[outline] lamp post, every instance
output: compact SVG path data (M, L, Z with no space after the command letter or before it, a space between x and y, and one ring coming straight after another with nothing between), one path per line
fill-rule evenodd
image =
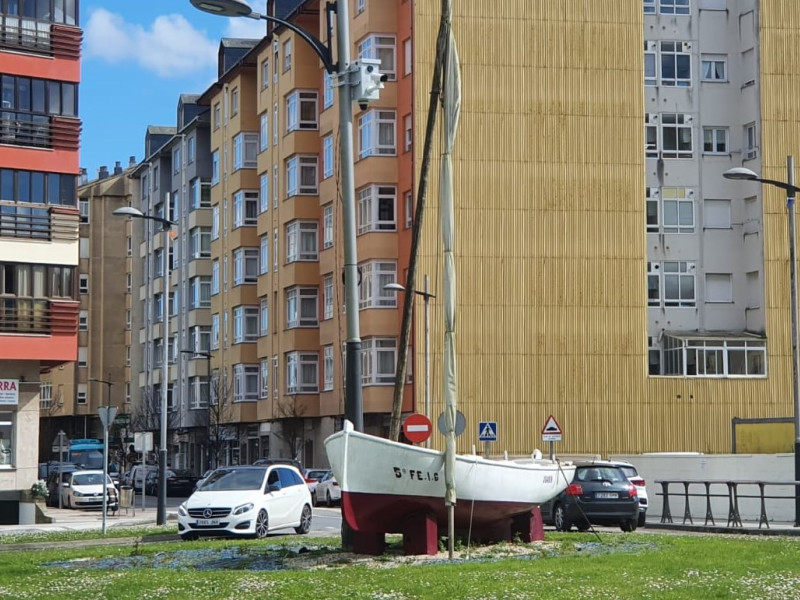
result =
M211 422L210 416L211 406L211 361L212 355L208 352L183 349L178 351L182 354L186 354L203 357L206 359L207 374L207 384L208 388L207 395L207 429L206 434L208 438ZM210 467L208 461L204 467L204 471ZM207 447L206 452L208 455L209 451Z
M167 422L169 366L169 338L168 334L169 328L168 318L169 314L168 304L171 273L171 269L169 253L170 245L170 230L175 223L165 218L148 215L133 207L128 206L115 209L112 214L154 221L161 224L164 235L164 266L163 270L165 282L163 296L162 317L163 321L162 372L160 412L160 432L158 478L157 525L164 525L166 521L166 477L167 455Z
M795 438L794 447L794 482L800 481L800 363L798 359L798 299L795 226L795 195L800 189L794 185L794 161L793 156L787 156L787 182L761 178L750 169L739 167L728 170L722 175L727 179L759 182L786 190L786 203L788 219L789 252L790 272L792 367L793 379L792 384ZM795 486L795 527L800 526L800 485Z
M89 382L97 382L107 385L107 405L98 411L103 425L104 435L103 475L103 485L102 524L102 535L105 536L106 532L106 524L108 493L107 485L108 475L108 447L109 441L108 430L112 423L116 413L116 408L111 406L111 389L114 384L110 380L106 380L95 378L89 378Z
M425 329L424 352L424 415L431 419L430 398L430 329L429 306L430 299L436 297L434 294L429 292L429 277L426 273L424 277L424 288L422 291L414 290L414 293L423 297L424 301L424 325ZM406 288L402 284L396 283L389 283L384 286L385 290L406 291ZM425 448L430 448L430 436L425 442Z
M328 2L326 8L328 42L327 46L300 27L286 20L255 12L242 0L190 0L192 5L202 11L222 16L260 19L281 25L294 32L310 45L321 60L328 74L337 74L338 84L342 211L343 219L346 328L347 332L346 351L345 418L352 422L356 431L363 431L363 402L361 384L361 343L359 327L358 287L353 144L353 118L351 90L354 84L351 75L358 72L358 67L350 64L349 15L348 1ZM333 33L329 15L335 10L337 17L337 63L333 63L330 42Z

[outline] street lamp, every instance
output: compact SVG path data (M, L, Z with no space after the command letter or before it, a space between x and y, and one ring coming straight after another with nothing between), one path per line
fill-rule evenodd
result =
M786 203L788 219L789 252L790 270L792 365L793 381L792 387L793 397L795 439L794 448L794 482L800 481L800 363L798 359L798 299L796 253L795 220L795 195L800 189L794 185L794 161L793 156L787 156L787 181L783 182L759 177L754 171L741 167L729 169L722 176L728 179L759 182L786 190ZM795 527L800 526L800 485L795 486Z
M358 66L350 64L349 15L349 2L341 0L335 3L327 2L326 7L328 38L327 46L300 27L282 19L253 12L243 0L190 0L192 5L203 11L222 16L260 19L279 24L294 32L310 45L322 61L328 74L336 73L338 79L340 159L344 249L344 269L346 324L347 335L346 352L345 418L351 421L356 431L363 431L363 403L361 383L361 343L359 327L358 282L354 178L352 89L354 85L351 74L359 72ZM330 16L332 9L337 13L337 51L338 63L333 63L330 42L332 31Z
M436 297L434 294L429 292L429 277L426 273L424 277L424 289L421 291L415 289L414 294L424 297L424 321L425 325L424 356L424 415L431 419L430 400L430 329L429 306L430 299ZM405 292L406 288L401 284L395 282L384 285L384 289ZM425 447L430 448L430 436L425 442Z
M210 413L211 409L211 361L212 355L208 352L182 349L178 351L182 354L187 354L195 356L203 357L206 359L207 375L207 408L208 412L207 417L207 429L206 434L208 438L211 425ZM204 467L204 470L210 468L209 461L207 461ZM205 452L209 454L208 447Z
M112 214L154 221L161 224L164 235L164 286L162 312L163 326L162 366L160 430L158 481L157 525L162 525L166 524L166 477L167 455L167 420L169 368L169 338L168 334L169 328L168 318L169 314L168 302L171 276L171 269L169 253L170 245L170 229L176 223L161 217L148 215L133 207L127 206L114 210Z

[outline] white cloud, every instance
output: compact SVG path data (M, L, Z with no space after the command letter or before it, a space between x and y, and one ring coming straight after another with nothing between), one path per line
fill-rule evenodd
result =
M241 18L232 18L228 20L228 24L224 33L224 37L254 39L259 39L266 35L266 28L267 22L261 19L255 20L256 19ZM266 0L248 1L253 11L263 14L266 10Z
M163 78L176 78L213 68L216 64L219 41L210 39L202 32L194 28L183 16L176 14L159 16L146 28L137 24L126 22L122 16L103 9L97 9L90 16L84 28L84 58L89 59L95 58L112 63L133 62Z

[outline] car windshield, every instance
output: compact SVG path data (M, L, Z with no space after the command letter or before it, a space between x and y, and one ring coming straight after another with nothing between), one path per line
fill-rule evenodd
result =
M598 481L620 482L626 480L624 475L617 467L591 467L587 468L579 468L576 474L576 479L583 482Z
M308 472L306 477L309 479L320 479L326 475L327 474L327 470L312 470Z
M214 491L253 490L261 488L266 470L266 468L251 468L244 469L219 469L213 472L206 480L201 488L203 492Z
M633 467L622 466L619 468L621 468L625 475L629 478L638 476L638 474L635 468Z
M103 475L99 473L95 474L78 474L73 476L73 485L101 485L103 480Z

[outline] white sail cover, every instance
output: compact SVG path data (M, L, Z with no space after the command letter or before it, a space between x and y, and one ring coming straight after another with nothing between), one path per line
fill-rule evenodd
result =
M445 457L445 500L447 504L456 504L455 471L456 450L455 429L458 395L456 353L455 344L456 312L456 278L454 252L455 229L454 224L453 176L451 156L459 120L461 101L459 60L454 36L451 28L449 32L448 47L443 78L443 105L444 149L441 157L440 180L441 223L444 257L444 271L443 275L445 328L443 377L444 391L446 440Z

